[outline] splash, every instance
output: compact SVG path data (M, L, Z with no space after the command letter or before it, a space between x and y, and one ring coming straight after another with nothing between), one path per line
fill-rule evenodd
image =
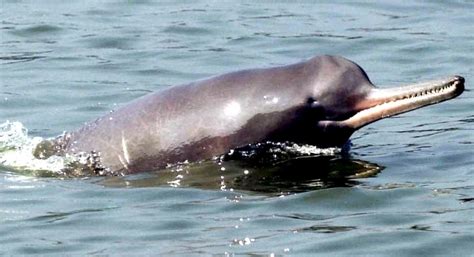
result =
M28 136L28 129L20 122L13 122L7 121L0 125L0 166L8 170L12 170L21 173L39 176L57 176L64 175L65 167L73 161L71 157L67 156L52 156L46 159L38 159L33 156L33 152L37 145L44 140L42 137L32 137Z
M321 148L311 145L301 145L289 142L273 142L269 141L250 145L237 149L233 150L219 158L224 161L229 160L243 160L263 164L277 163L281 161L307 156L335 156L347 151L348 147L350 147L350 143L342 148L337 147Z
M285 145L284 149L289 152L291 152L295 154L304 155L311 155L330 156L335 155L340 153L345 150L345 149L337 147L321 148L311 145L310 145L309 145L287 144L289 145Z

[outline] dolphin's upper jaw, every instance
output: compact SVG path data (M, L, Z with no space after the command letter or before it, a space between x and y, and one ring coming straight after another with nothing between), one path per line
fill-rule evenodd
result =
M394 88L382 89L375 88L362 100L355 107L358 111L348 119L340 121L320 121L320 125L326 127L329 123L333 126L350 128L354 131L366 125L381 119L392 116L426 106L454 98L461 94L464 89L464 78L460 76L454 76L446 79L426 82L417 84Z

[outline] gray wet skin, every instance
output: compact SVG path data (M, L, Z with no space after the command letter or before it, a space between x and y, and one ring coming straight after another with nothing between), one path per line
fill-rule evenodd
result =
M264 141L291 142L321 146L342 146L356 130L377 120L453 98L461 94L464 89L464 79L457 75L445 79L388 89L378 89L369 80L365 72L356 64L342 57L330 56L319 56L292 65L263 69L251 69L224 74L184 85L171 87L139 98L111 113L87 124L83 127L51 143L62 154L67 153L71 154L96 152L100 154L100 162L108 172L126 174L160 169L177 162L202 160L226 153L232 149ZM45 157L52 154L44 149L39 155Z

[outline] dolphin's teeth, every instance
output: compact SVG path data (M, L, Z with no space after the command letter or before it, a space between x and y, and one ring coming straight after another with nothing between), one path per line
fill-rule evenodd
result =
M434 97L429 95L437 94L441 94L445 93L442 91L450 90L456 84L451 84L428 89L423 89L417 92L416 92L409 93L405 95L396 96L393 98L377 105L375 106L378 106L395 103L399 101L411 101L409 100L416 101L420 101L424 98L429 97ZM416 98L422 98L420 99L414 99Z

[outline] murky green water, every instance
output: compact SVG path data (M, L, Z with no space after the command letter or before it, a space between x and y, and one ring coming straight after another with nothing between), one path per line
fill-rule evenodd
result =
M310 1L266 3L211 1L194 2L110 1L79 1L67 4L57 1L6 1L0 5L0 122L19 121L28 129L31 136L49 137L71 130L137 97L164 87L234 70L291 63L319 54L335 54L344 56L362 65L376 86L395 85L459 74L466 78L466 92L457 99L378 122L360 130L352 138L352 148L348 154L336 154L285 161L271 166L233 160L222 163L207 162L173 171L124 177L69 179L41 177L29 171L0 167L0 255L77 255L104 256L127 255L201 256L470 256L474 251L474 128L474 103L472 90L474 54L473 2L469 1L420 1L400 4L390 1L369 4L364 2L326 2L315 4ZM346 178L357 173L363 178Z

